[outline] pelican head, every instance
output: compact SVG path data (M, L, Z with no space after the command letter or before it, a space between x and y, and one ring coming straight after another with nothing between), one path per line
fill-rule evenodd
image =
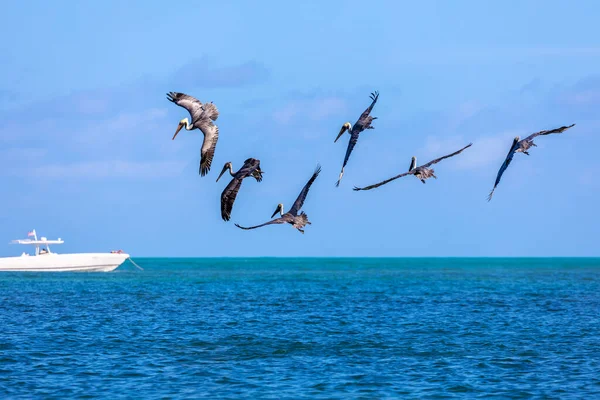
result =
M510 151L512 151L516 150L517 147L521 137L517 136L513 139L513 143L511 147Z
M281 204L278 204L276 209L272 215L271 218L273 218L277 213L281 213L279 214L283 215L283 204L279 203Z
M409 172L416 168L416 165L417 161L416 156L413 156L411 159L411 163L409 168Z
M342 127L339 133L334 142L335 143L342 135L346 130L351 131L352 127L350 123L351 122L346 122Z
M178 133L184 126L189 130L189 123L188 118L183 118L179 123L176 131L172 139L173 140L174 140Z
M228 163L225 163L223 168L221 172L216 180L217 183L218 181L225 172L229 169L231 174L232 168L232 163L230 162L226 162Z

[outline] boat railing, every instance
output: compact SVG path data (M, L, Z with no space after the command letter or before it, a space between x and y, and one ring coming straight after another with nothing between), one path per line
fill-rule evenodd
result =
M62 244L65 242L60 238L56 240L49 240L45 237L37 238L37 234L34 229L33 231L29 232L27 236L33 236L35 239L19 239L11 241L9 244L14 244L31 245L35 246L35 255L52 254L49 245ZM40 246L46 246L44 247L40 253Z

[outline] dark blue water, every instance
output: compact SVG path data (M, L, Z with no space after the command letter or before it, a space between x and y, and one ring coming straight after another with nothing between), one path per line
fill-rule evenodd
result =
M591 398L600 396L600 259L149 259L135 259L146 271L138 271L127 265L112 273L0 273L0 398L63 398L67 397L104 398L455 398L491 395L501 398Z

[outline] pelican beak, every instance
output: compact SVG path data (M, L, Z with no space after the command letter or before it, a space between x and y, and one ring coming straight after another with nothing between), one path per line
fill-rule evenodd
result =
M278 205L276 209L272 215L271 218L275 218L273 217L280 211L281 207L281 205Z
M334 143L342 136L345 131L351 129L350 125L349 123L345 123L342 127L338 135L334 141Z
M173 140L174 140L180 130L183 128L184 124L180 122L178 125L177 129L172 139Z
M226 171L228 167L227 163L223 168L221 172L216 180L217 183L221 177Z
M340 137L341 137L344 132L344 131L343 127L342 129L334 141L335 144Z

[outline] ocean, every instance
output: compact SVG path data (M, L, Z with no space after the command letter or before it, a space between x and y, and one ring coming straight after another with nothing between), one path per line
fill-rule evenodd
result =
M600 398L600 258L523 258L275 259L134 259L144 270L125 264L112 273L0 273L0 398L144 398L252 398L352 398Z

